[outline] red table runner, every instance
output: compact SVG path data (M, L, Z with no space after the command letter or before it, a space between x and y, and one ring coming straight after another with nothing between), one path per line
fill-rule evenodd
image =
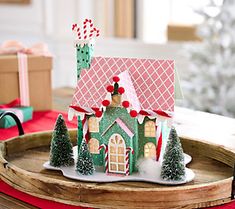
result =
M0 180L0 192L2 192L13 197L23 201L37 207L44 209L50 209L54 208L59 209L82 209L83 207L76 206L72 206L43 199L32 196L17 190ZM33 120L23 123L23 126L25 133L29 133L36 132L40 131L53 130L55 122L57 117L60 112L56 111L44 111L42 112L34 112L33 116ZM5 140L7 139L18 135L18 131L17 127L11 127L13 128L4 129L0 129L0 140ZM230 203L220 206L210 207L210 209L235 209L235 202ZM68 128L76 128L76 124L77 124L76 120L71 121L71 122L67 120L67 114L63 113L62 114L66 122Z
M56 111L39 111L33 113L33 120L28 121L23 123L22 125L25 133L31 133L36 132L49 130L53 130L57 116L61 113L63 116L65 120L66 124L68 128L76 128L76 120L70 121L67 120L67 114ZM4 140L18 135L18 130L16 126L13 127L5 129L0 129L0 140Z

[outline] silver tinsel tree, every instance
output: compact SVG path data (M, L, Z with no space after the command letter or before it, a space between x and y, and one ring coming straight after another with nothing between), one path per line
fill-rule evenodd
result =
M181 83L184 91L186 106L192 108L228 116L235 116L235 11L235 1L231 0L211 0L207 7L196 11L204 17L204 23L198 27L198 34L202 39L202 43L197 44L193 44L193 46L188 49L188 54L190 62L190 66L187 72L189 72L189 78Z

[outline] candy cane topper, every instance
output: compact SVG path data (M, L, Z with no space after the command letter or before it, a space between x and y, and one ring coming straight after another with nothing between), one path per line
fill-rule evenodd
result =
M75 47L77 44L80 45L82 47L86 44L90 44L94 43L94 39L100 35L99 29L95 28L93 23L91 19L85 19L85 20L82 27L78 27L77 23L72 25L72 30L75 36Z
M126 151L131 152L131 154L134 154L134 149L132 147L128 147L127 149L126 147Z
M103 145L99 146L98 150L101 151L99 150L104 149L105 153L105 172L108 173L108 146L105 144L101 144Z
M126 175L130 175L130 161L129 156L130 158L130 153L133 154L134 154L134 152L133 148L129 147L127 148L126 149Z

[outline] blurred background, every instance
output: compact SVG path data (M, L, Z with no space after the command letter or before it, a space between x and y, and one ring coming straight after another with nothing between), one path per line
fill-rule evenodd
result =
M17 40L22 42L27 46L40 42L46 42L54 56L54 65L52 73L53 88L65 87L75 87L76 81L75 50L73 46L74 38L70 27L74 23L81 23L87 17L93 19L95 24L101 31L101 36L97 41L95 48L95 55L109 56L136 57L164 59L174 59L181 80L184 97L184 101L177 101L177 105L185 106L194 109L206 111L233 117L235 116L235 72L234 65L235 39L233 31L235 20L233 0L166 0L162 1L150 0L69 0L0 0L0 43L6 40Z

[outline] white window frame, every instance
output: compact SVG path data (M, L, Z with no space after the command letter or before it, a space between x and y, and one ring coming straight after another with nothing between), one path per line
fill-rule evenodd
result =
M156 137L156 129L155 122L151 121L147 121L146 123L145 121L144 130L144 136L147 137Z
M99 140L95 138L91 138L89 141L88 146L89 144L89 150L91 154L99 154L100 153L99 150ZM98 143L98 147L97 145Z
M125 142L121 135L117 134L114 134L110 137L108 147L109 153L108 158L109 156L109 172L113 173L117 173L124 174L126 173L126 163L125 159L126 151L126 147ZM114 138L118 137L119 140L117 141L122 140L123 143L121 145L123 146L119 146L121 144L116 143L114 144L112 141L112 139L117 140ZM111 147L113 143L115 146L116 153L115 151L115 153L111 153ZM118 152L118 148L120 147L123 147L124 152L122 153L124 154L119 154ZM118 161L118 157L121 156L122 156L124 160L122 163L119 163ZM119 171L118 168L119 165L123 165L124 169L123 171ZM114 162L112 161L111 163L111 156L112 156L116 157L116 161ZM116 170L112 170L111 167L111 165L114 165L112 164L116 165Z
M97 118L93 116L89 118L88 121L88 126L89 132L94 133L98 133L99 131L99 122Z
M147 142L144 146L144 156L145 158L149 158L156 159L156 148L155 144L151 142ZM151 156L151 152L153 146L154 148L154 156Z

